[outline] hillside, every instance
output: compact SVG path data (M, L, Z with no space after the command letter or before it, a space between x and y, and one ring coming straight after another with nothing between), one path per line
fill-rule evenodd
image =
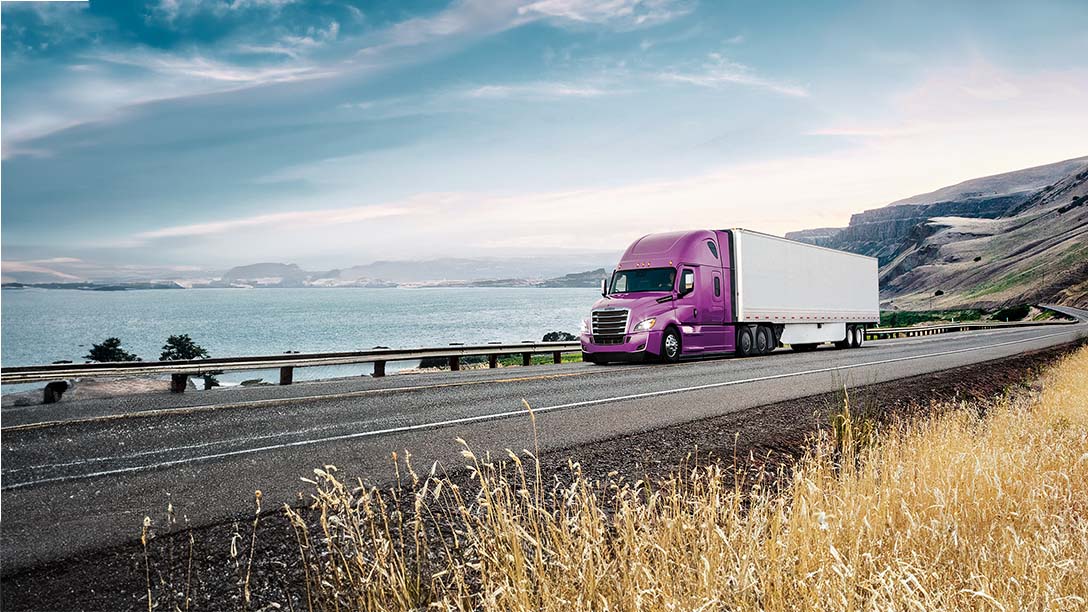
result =
M881 264L881 297L884 307L906 309L968 307L986 308L1028 302L1057 301L1080 306L1088 301L1088 156L1055 164L971 180L854 215L846 228L825 228L788 233L789 238L878 257Z

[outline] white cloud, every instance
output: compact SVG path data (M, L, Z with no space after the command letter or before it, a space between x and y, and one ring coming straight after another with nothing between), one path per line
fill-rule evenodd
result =
M760 76L751 68L743 64L731 61L716 53L709 55L710 61L697 72L666 71L656 75L660 80L712 88L719 88L732 85L738 85L757 88L792 97L806 97L810 95L807 89L801 86Z
M518 8L518 14L527 18L543 17L572 22L600 24L609 24L622 27L639 27L653 25L671 20L679 16L689 13L692 9L691 5L673 0L538 0Z
M133 238L135 243L140 243L150 240L167 238L194 237L225 233L248 228L273 227L306 227L348 224L406 214L409 209L403 205L394 206L362 206L345 208L280 212L212 222L168 227L136 234Z
M148 50L130 50L123 53L102 53L95 55L93 59L109 63L141 68L167 76L179 77L203 81L211 81L236 84L258 85L318 78L331 75L334 71L306 65L243 66L209 58L198 54L184 56Z
M863 116L839 117L825 126L809 131L811 135L847 137L867 141L870 146L897 146L966 148L972 143L991 143L995 150L985 152L988 157L1011 155L1018 149L1034 150L1049 143L1055 144L1055 162L1069 140L1088 141L1083 109L1088 107L1088 69L1018 72L1006 70L977 57L965 63L932 68L917 84L890 95L886 109Z
M465 90L462 95L471 98L498 98L502 99L519 98L538 99L571 97L578 98L598 97L613 93L599 87L591 85L559 82L535 82L531 83L483 85Z
M219 17L229 12L253 9L260 9L276 11L298 0L232 0L228 2L208 2L201 0L161 0L149 8L146 17L147 22L160 22L168 24L172 24L180 18L189 18L205 12Z

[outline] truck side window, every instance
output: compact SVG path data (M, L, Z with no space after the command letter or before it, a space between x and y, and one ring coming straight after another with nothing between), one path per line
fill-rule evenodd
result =
M710 251L716 260L719 257L717 247L713 241L707 240L707 245Z
M715 297L720 297L721 293L721 283L719 277L715 276L714 279L714 293Z
M693 270L685 269L682 274L681 294L686 294L691 292L694 290L695 276Z

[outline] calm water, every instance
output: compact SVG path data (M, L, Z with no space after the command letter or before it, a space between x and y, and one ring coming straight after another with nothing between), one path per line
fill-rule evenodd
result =
M168 335L187 334L217 357L282 353L289 350L308 352L368 349L378 345L399 348L464 343L539 341L546 332L557 330L575 333L597 295L596 289L460 288L404 289L316 288L312 289L219 289L107 292L26 289L2 291L2 365L46 364L60 359L81 362L91 344L112 336L121 338L123 347L146 360L156 360ZM370 365L296 369L296 380L370 372ZM274 372L227 373L219 377L227 383L260 377L273 381ZM403 362L389 365L390 370L418 365Z

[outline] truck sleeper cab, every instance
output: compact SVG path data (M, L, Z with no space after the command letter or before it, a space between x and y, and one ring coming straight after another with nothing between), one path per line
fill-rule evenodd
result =
M650 360L677 361L682 357L733 352L743 356L765 354L786 343L796 350L809 350L826 341L845 349L862 346L865 327L879 320L876 259L739 229L663 233L644 236L628 247L610 278L602 284L602 298L593 305L590 317L583 322L580 337L584 360L595 363Z

